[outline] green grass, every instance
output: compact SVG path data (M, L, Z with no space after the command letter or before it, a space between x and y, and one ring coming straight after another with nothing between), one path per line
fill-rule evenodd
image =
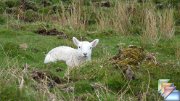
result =
M176 85L177 89L180 89L180 80L178 77L180 73L179 65L176 65L175 51L176 43L180 40L180 36L176 34L176 37L171 40L166 41L162 40L156 45L149 45L145 46L145 50L151 52L157 53L157 61L163 65L156 67L144 65L141 65L140 69L135 72L136 78L135 80L129 81L124 77L122 69L118 69L110 64L109 60L113 55L117 54L119 47L126 47L129 45L133 45L142 46L139 36L130 36L108 35L104 35L100 32L90 35L86 36L90 40L96 38L100 39L99 45L93 50L92 62L86 64L81 67L76 69L71 72L69 85L74 87L74 92L69 92L67 93L61 90L58 86L53 88L48 88L50 93L55 94L57 99L63 99L67 100L74 99L101 100L117 100L118 98L122 100L129 100L133 99L137 100L137 93L144 93L148 90L146 97L147 100L160 100L161 98L157 91L157 87L158 79L164 79L168 78ZM3 100L13 100L15 101L20 100L35 101L43 99L47 101L49 93L46 92L44 96L42 91L38 90L33 87L39 84L31 78L31 71L35 70L44 71L48 71L62 79L67 68L65 64L61 62L59 63L53 63L48 65L42 64L46 53L51 49L58 46L62 45L66 45L74 47L71 39L59 39L55 36L45 36L39 35L31 31L26 30L24 31L20 30L8 29L2 28L4 29L0 29L0 41L1 45L0 52L0 65L1 69L0 76L1 83L0 84L1 91L0 92L0 98ZM30 67L29 72L24 76L25 80L24 86L22 90L19 90L20 77L22 74L23 66L27 63ZM25 51L17 47L22 43L28 43L28 49ZM99 83L104 86L94 89L92 86L93 83ZM58 68L62 68L62 71L58 72L55 70ZM163 63L167 63L166 65Z

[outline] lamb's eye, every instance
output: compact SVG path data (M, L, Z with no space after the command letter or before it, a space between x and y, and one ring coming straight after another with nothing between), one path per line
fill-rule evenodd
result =
M92 47L89 48L92 49Z
M77 48L82 48L80 46Z

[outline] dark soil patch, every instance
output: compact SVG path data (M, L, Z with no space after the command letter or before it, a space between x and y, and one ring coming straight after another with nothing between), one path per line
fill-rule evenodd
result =
M64 79L54 75L52 73L43 71L39 71L35 70L37 71L33 71L31 75L34 80L38 82L44 81L47 80L49 87L54 87L56 83L57 84L61 84L66 83L67 80Z
M58 67L57 69L56 67L56 72L60 72L64 70L63 69Z
M35 2L26 0L21 0L20 2L20 6L21 10L25 11L26 10L30 10L30 9L34 11L37 11L38 9L38 7Z
M100 2L95 2L95 5L99 7L111 7L111 5L109 1L102 1Z
M61 32L54 28L55 29L46 30L48 29L39 29L36 31L34 32L39 34L42 35L47 35L54 36L58 36L58 38L66 38L67 40L68 36L63 32Z

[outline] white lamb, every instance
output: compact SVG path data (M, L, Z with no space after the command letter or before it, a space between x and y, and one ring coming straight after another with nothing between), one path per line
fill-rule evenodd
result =
M79 41L77 38L73 37L73 41L74 43L78 48L79 49L75 49L67 46L60 46L55 48L48 52L48 53L45 58L44 63L54 62L59 61L65 61L68 67L73 67L78 66L86 61L92 60L91 59L92 48L96 46L98 44L99 40L100 39L95 39L95 40L91 42L85 41Z

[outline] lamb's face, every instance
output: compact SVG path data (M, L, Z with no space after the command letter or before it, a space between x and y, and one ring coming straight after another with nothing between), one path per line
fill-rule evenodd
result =
M92 46L90 42L84 42L86 41L82 42L79 42L78 46L78 50L81 56L86 58L91 56L92 50Z
M74 44L79 48L77 49L80 55L81 56L85 58L87 58L91 57L92 49L94 47L98 44L99 40L100 39L95 39L94 41L90 42L86 41L82 41L82 42L77 39L74 37L73 36L73 40Z

